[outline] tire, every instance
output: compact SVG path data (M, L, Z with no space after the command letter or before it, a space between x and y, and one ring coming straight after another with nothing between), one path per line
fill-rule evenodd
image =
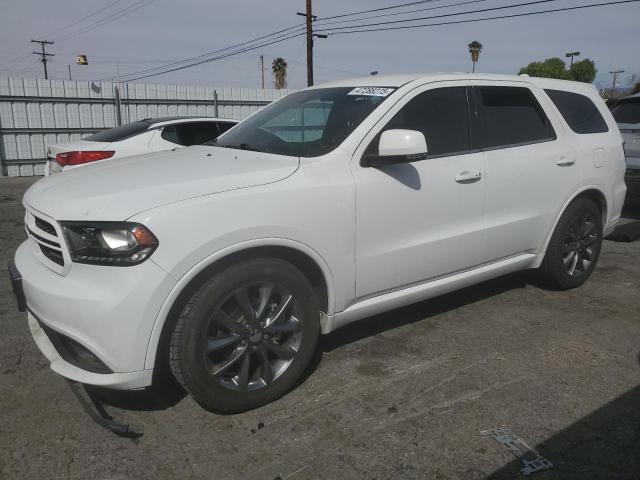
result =
M233 265L218 273L204 283L189 300L180 314L171 338L169 357L172 372L179 382L201 406L215 413L237 413L253 409L278 399L294 386L305 370L314 353L320 330L318 304L312 287L306 277L290 263L275 257L249 260Z
M588 279L595 267L600 253L603 235L602 219L600 209L591 201L585 198L578 198L568 206L561 216L550 240L540 271L543 280L551 289L564 290L572 289L580 286Z

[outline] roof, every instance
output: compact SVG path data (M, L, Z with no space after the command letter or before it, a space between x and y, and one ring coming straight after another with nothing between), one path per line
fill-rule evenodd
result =
M344 87L400 87L412 82L423 83L450 80L477 80L500 81L516 81L536 84L542 88L557 88L565 90L572 90L583 91L586 89L594 89L593 85L572 81L533 77L526 75L510 75L485 73L445 72L439 72L435 73L423 73L388 75L380 75L359 77L322 84L311 88Z
M228 122L239 123L239 121L231 119L215 117L200 117L178 116L174 116L170 117L145 118L139 121L146 123L150 126L156 126L161 124L176 123L183 123L195 121L223 121Z

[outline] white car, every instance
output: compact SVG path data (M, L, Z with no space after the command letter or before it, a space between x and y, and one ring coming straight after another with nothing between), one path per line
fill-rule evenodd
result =
M626 180L629 196L640 196L640 93L634 95L620 99L612 108L612 113L617 123L623 137L627 168L626 175Z
M138 389L152 384L154 370L167 361L178 381L208 410L235 413L273 401L295 385L310 361L319 336L352 322L518 270L539 269L554 289L577 288L590 276L597 262L603 237L617 224L625 196L623 142L612 115L591 85L557 80L482 74L434 74L365 77L313 87L291 94L267 106L220 137L215 144L95 165L36 182L24 196L28 239L18 249L10 269L20 305L27 310L32 335L54 371L73 381L119 389Z
M44 171L46 176L75 168L99 161L168 150L194 145L200 145L213 140L239 122L235 120L209 117L162 117L164 118L145 119L103 131L69 143L49 145L47 149L47 160Z

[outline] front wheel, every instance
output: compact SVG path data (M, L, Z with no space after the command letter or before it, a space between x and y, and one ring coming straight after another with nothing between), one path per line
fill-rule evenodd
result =
M553 288L561 290L575 288L583 284L594 270L600 253L603 235L603 230L600 209L590 200L583 198L579 198L569 205L560 218L548 246L543 263L540 269L545 281Z
M181 313L172 336L170 350L170 364L176 378L202 406L214 412L235 413L252 409L275 400L289 390L301 376L312 357L319 334L319 308L312 288L305 276L289 262L274 258L264 258L236 264L217 274L203 284L188 302Z

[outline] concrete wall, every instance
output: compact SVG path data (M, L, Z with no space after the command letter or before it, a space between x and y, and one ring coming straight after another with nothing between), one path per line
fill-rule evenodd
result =
M68 81L5 77L0 77L0 175L19 176L42 175L47 145L76 140L100 130L117 126L117 117L114 84L109 82ZM290 90L281 90L204 86L131 83L121 85L121 118L123 124L146 118L168 116L214 116L242 120L270 102L287 94Z

